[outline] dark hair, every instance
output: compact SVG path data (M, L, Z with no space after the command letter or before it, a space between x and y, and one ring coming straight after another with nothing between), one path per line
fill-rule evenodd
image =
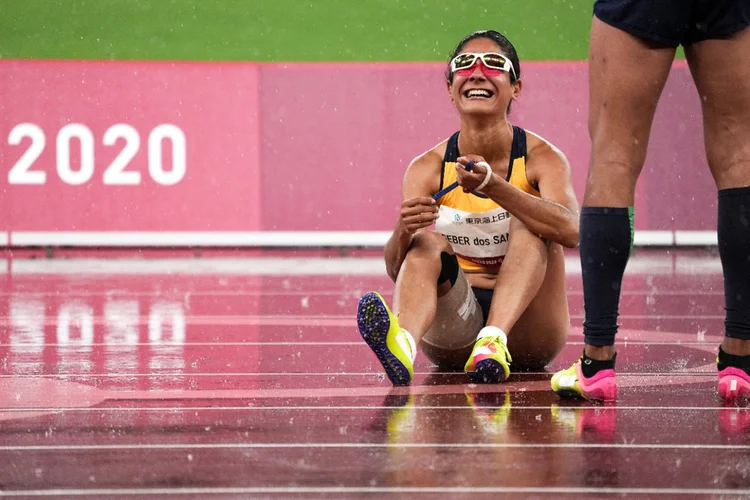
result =
M519 78L521 73L520 66L520 62L515 48L511 42L502 34L494 30L479 30L468 35L460 41L453 51L448 61L448 68L446 72L446 78L451 84L453 80L453 75L450 70L450 62L462 51L466 44L472 40L480 38L486 38L492 40L499 46L501 50L510 60L515 70L515 76L512 72L509 76L512 84Z

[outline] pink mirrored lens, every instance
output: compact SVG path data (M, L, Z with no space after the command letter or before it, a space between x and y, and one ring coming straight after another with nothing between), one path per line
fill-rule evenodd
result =
M478 64L481 70L481 71L485 76L490 77L496 77L500 75L502 71L498 69L490 68L486 67L480 60L476 60L478 61L472 66L468 68L456 70L456 74L460 76L470 76L474 71Z

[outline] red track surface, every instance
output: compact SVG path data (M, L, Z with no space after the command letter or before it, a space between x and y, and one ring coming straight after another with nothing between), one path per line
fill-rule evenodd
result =
M436 373L420 354L413 387L393 389L383 377L375 358L356 332L355 311L360 294L374 288L390 298L391 284L365 256L357 274L336 258L321 258L305 268L277 257L236 259L230 265L220 258L167 260L154 271L151 261L128 259L101 261L12 261L0 277L0 496L56 496L207 498L370 498L390 496L416 498L473 498L481 496L568 498L626 495L638 498L732 496L750 494L750 412L743 406L725 406L716 397L715 352L722 335L723 313L722 281L716 258L708 254L641 251L631 264L624 282L618 341L619 401L609 406L560 399L548 389L550 373L575 361L582 348L582 300L580 275L571 269L568 282L573 331L569 345L544 373L513 373L508 382L497 386L471 386L463 374Z

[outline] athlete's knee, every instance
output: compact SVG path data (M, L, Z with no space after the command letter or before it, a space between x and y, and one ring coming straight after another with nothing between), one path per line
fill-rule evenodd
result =
M623 206L620 204L632 205L637 182L643 165L643 161L637 161L622 155L606 155L592 156L591 163L584 196L584 206Z
M710 169L718 189L722 189L742 187L750 185L750 142L743 147L739 148L733 148L729 147L724 150L712 152L708 151L709 165Z
M450 248L450 245L446 239L441 235L432 231L421 231L414 236L411 247L414 248L436 248L441 249Z
M450 279L452 285L455 281L452 271L447 274L442 272L445 266L446 260L443 254L447 254L455 259L455 257L449 243L441 236L435 233L424 231L416 234L413 239L402 262L396 267L387 261L386 264L388 274L395 282L405 268L421 270L418 272L440 273L438 284L442 283Z
M617 144L613 141L596 141L600 143L592 147L591 160L591 165L595 172L609 176L621 178L624 181L631 180L634 182L638 177L645 161L646 146L644 143L642 148L637 144L632 144L629 146L621 144Z
M416 234L413 239L407 255L439 259L442 252L453 253L449 243L443 236L431 231L423 231Z

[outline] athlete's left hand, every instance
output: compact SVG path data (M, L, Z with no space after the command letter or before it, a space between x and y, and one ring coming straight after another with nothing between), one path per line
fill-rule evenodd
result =
M468 155L459 157L456 161L457 179L458 184L463 188L464 192L470 192L476 190L484 182L489 165L484 158L478 155ZM474 162L470 171L465 169L471 160Z

